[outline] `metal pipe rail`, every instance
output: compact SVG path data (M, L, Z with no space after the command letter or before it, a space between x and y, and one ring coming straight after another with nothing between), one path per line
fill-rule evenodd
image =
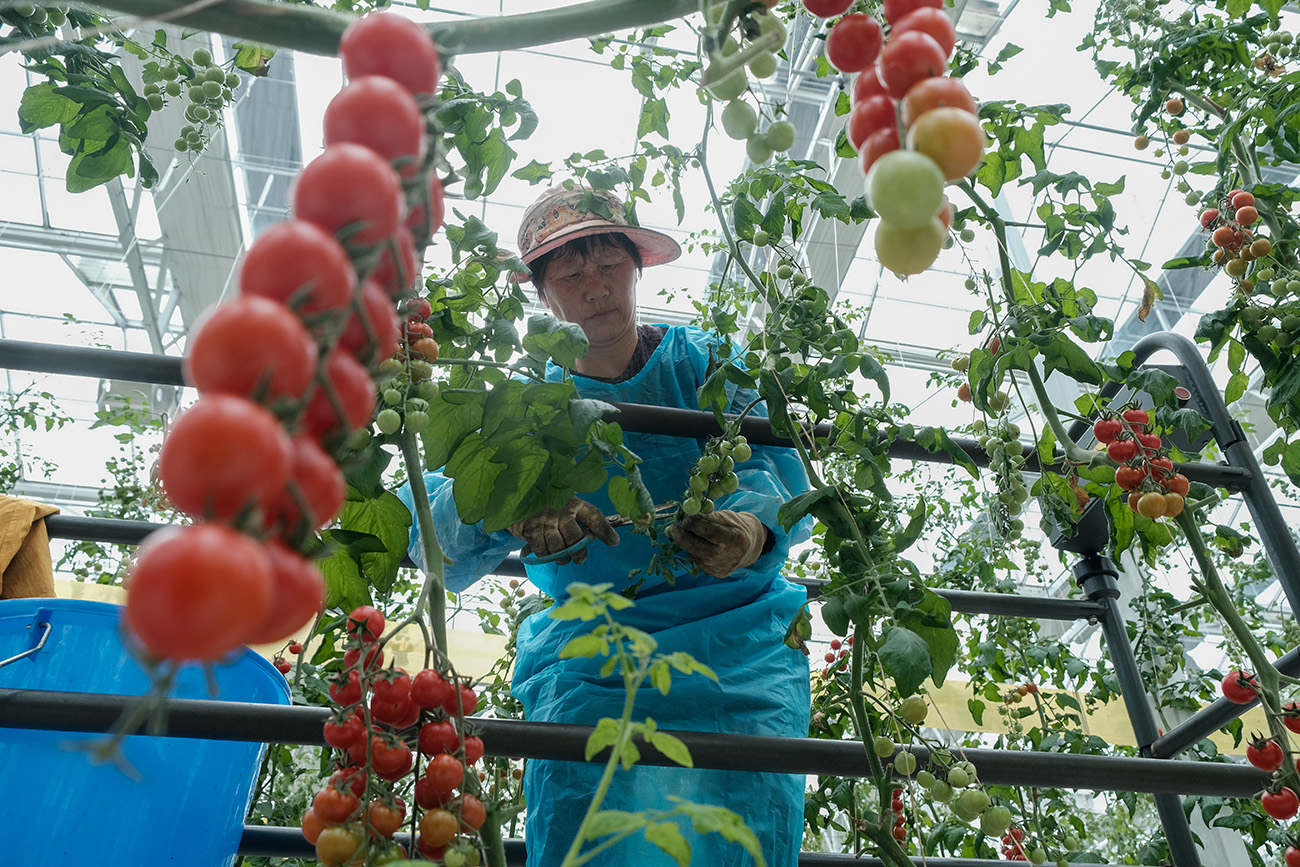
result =
M954 612L959 613L1030 617L1068 621L1091 620L1100 616L1104 610L1101 605L1087 600L1029 596L971 591L939 589L936 593L949 602ZM62 515L55 514L45 518L49 538L75 539L115 544L137 545L150 533L170 525L151 522ZM494 569L494 574L512 577L527 577L518 555L512 554ZM810 597L816 598L824 581L810 580L794 580L808 589ZM403 557L402 566L415 567L409 557Z
M173 385L185 385L181 371L181 360L176 357L98 349L56 346L35 342L0 339L0 367L50 373L122 379ZM624 429L644 433L657 433L678 436L706 437L721 434L721 429L713 414L701 411L636 404L614 403L618 413L613 417ZM1252 483L1248 472L1237 467L1202 464L1177 464L1177 469L1192 480L1235 491ZM769 418L754 416L741 420L740 431L753 443L767 445L791 445L791 439L773 433ZM913 442L898 440L889 444L888 453L891 458L953 464L953 458L945 452L933 453ZM988 467L990 458L972 437L951 437L977 466ZM1036 451L1030 447L1026 454L1025 472L1042 472ZM833 431L830 425L824 424L812 429L812 437L825 437Z
M978 749L960 751L977 769L983 784L1238 797L1249 797L1261 789L1269 776L1247 765L1076 754ZM861 741L771 737L702 732L675 731L691 752L697 768L868 778L872 773ZM323 723L329 718L330 709L202 700L168 699L165 736L324 746ZM139 697L36 690L0 689L0 727L75 732L107 732ZM472 720L483 740L486 755L516 758L582 761L591 726L480 718ZM641 763L652 765L676 764L649 745L640 742ZM912 746L922 768L928 760L928 750ZM137 733L148 734L143 723Z
M238 853L245 856L259 857L314 858L314 848L304 840L300 828L246 825L239 846ZM881 859L870 856L858 856L850 854L811 852L800 852L797 864L801 867L834 867L851 864L863 867L881 867L884 863ZM925 857L913 859L915 863L931 867L1006 867L1007 861L986 859ZM524 839L505 839L504 842L506 861L512 867L525 864L526 851ZM394 837L400 843L409 846L409 834L399 834Z

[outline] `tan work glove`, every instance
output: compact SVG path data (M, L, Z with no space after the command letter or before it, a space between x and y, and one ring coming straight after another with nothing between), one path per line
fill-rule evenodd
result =
M527 544L521 553L525 555L532 553L544 557L563 550L578 542L586 535L591 535L610 546L619 544L619 536L599 508L574 496L560 509L547 508L542 512L518 522L506 529L513 535L524 540ZM584 563L588 552L584 548L554 562L559 565Z
M716 578L726 578L737 570L755 562L763 552L769 531L758 518L749 513L723 510L688 517L669 527L669 533L674 542L693 557L704 572Z

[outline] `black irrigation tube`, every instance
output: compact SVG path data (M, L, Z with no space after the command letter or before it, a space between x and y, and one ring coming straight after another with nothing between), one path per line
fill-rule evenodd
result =
M975 765L983 784L1247 797L1262 789L1268 776L1247 765L1006 750L966 749L961 754ZM864 745L859 741L768 737L680 731L674 732L690 750L697 766L715 769L867 778L871 773ZM239 741L325 745L321 729L330 709L173 698L167 702L166 736ZM106 732L139 697L37 690L0 689L0 727L78 732ZM475 718L487 755L516 758L582 761L591 726ZM643 764L674 764L647 744L640 744ZM911 748L923 768L929 755L923 747Z
M314 857L314 848L304 840L299 828L245 825L238 852L242 855L258 857ZM834 867L852 864L861 867L880 867L885 863L877 857L835 853L801 852L798 858L798 867ZM1007 861L984 859L926 857L914 860L928 867L1006 867ZM523 839L505 839L506 863L512 867L525 864L526 848ZM394 836L399 843L408 844L409 835L399 834Z
M1088 600L1030 596L944 589L935 592L949 602L954 612L960 613L1027 617L1068 621L1097 618L1103 611L1102 606ZM169 525L149 522L64 515L57 514L46 517L47 532L51 538L74 539L105 543L132 545L139 544L149 533ZM494 570L494 574L512 577L527 577L518 555L511 555ZM822 581L808 580L798 582L808 589L811 597L817 597ZM407 556L402 562L402 566L413 567L413 563Z

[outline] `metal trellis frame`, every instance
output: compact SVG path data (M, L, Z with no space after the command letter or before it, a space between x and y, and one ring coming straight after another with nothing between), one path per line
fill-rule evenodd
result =
M1138 743L1140 758L974 749L964 751L985 783L1078 789L1139 791L1153 794L1175 867L1199 867L1200 862L1180 795L1253 796L1267 777L1249 766L1173 760L1175 756L1244 712L1249 707L1217 701L1166 735L1160 737L1117 601L1116 568L1103 555L1094 534L1091 544L1084 534L1059 546L1080 555L1074 574L1087 598L1076 600L961 591L940 591L956 612L1066 620L1084 619L1100 624ZM1178 464L1187 478L1243 494L1292 609L1300 611L1300 554L1239 424L1232 419L1194 343L1179 335L1160 333L1141 339L1134 348L1139 366L1158 350L1172 351L1179 359L1178 377L1211 422L1211 431L1226 459L1221 465ZM861 742L677 732L700 767L843 776L869 776L864 746ZM185 700L168 701L168 736L323 745L321 731L328 709ZM183 384L179 358L0 340L0 367L167 384ZM24 690L0 690L0 727L103 732L115 723L131 697ZM478 718L487 755L582 761L590 727ZM721 429L712 413L625 404L617 406L617 420L626 430L694 437L715 436ZM45 519L51 536L135 545L160 524L56 515ZM297 829L246 827L243 854L306 854ZM790 441L773 433L767 418L744 419L740 431L754 444L787 445ZM932 453L910 442L889 443L890 457L951 463L950 455ZM802 852L800 865L879 864L877 859ZM988 466L989 456L970 438L952 438L979 465ZM988 867L993 861L926 858L937 867ZM1283 673L1300 673L1299 648L1277 661ZM641 760L649 764L667 763L667 759L643 743ZM523 574L516 556L498 568L498 574ZM522 863L522 841L508 841L511 863ZM1032 451L1025 471L1043 471ZM831 433L827 427L804 432L810 439ZM1087 429L1076 423L1070 434L1077 440ZM924 764L927 750L908 747Z

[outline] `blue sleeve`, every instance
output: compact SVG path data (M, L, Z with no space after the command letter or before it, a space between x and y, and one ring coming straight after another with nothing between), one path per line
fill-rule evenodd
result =
M444 581L447 590L459 593L497 568L510 552L522 548L523 541L504 530L494 533L485 533L480 524L465 524L460 519L453 499L452 480L437 472L425 472L424 479L439 543L446 559L452 561L444 565ZM408 552L418 567L424 568L423 550L417 521L413 518ZM398 490L397 494L414 517L414 500L410 483Z
M737 491L715 501L716 509L752 513L773 533L774 544L772 549L739 575L751 571L769 573L779 571L787 558L791 547L809 539L813 522L811 518L803 519L787 532L778 519L779 509L785 502L808 490L810 485L805 469L795 449L786 447L751 445L751 459L735 466L739 484ZM701 330L692 335L692 363L697 366L699 382L704 382L709 356L709 345L716 346L717 336ZM743 389L729 383L727 414L739 414L758 397L753 389ZM750 411L751 415L767 417L767 409L763 403L758 403ZM742 350L733 345L732 358L740 357Z

